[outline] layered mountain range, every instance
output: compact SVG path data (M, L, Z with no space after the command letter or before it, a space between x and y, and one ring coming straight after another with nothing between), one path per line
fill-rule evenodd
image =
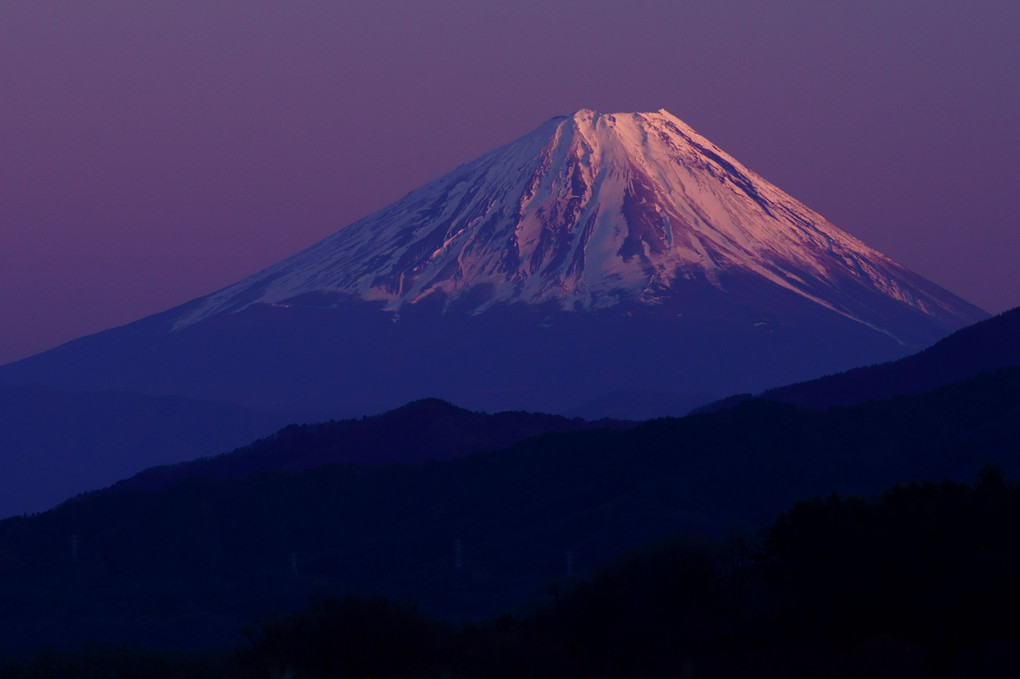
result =
M583 109L570 117L553 118L531 133L445 175L307 249L219 292L168 311L0 368L0 380L72 389L120 389L221 400L264 411L347 415L377 412L417 398L437 396L471 408L563 411L611 393L697 394L699 399L761 389L906 355L987 314L876 252L754 173L668 112L606 115ZM600 401L609 412L579 414L612 415L612 399Z
M311 592L379 592L415 600L433 614L456 619L519 611L563 590L550 589L572 571L585 575L630 550L674 534L695 545L708 535L727 540L718 548L753 547L755 534L799 498L817 496L833 507L833 492L869 496L892 484L931 480L909 486L916 497L949 492L948 512L918 511L919 504L898 503L889 523L874 518L847 531L848 513L814 525L819 534L804 549L819 554L839 542L843 576L828 579L844 598L846 575L861 570L853 540L866 536L890 545L889 524L903 525L908 553L928 530L965 525L990 537L990 544L1015 556L979 570L944 568L957 553L982 553L965 540L939 541L932 560L909 570L899 561L880 561L872 572L899 572L912 580L935 573L931 601L949 588L977 582L973 572L1015 574L1017 557L1011 532L998 529L997 517L1017 517L1016 506L999 497L971 513L951 480L974 479L985 464L996 464L1013 479L1020 470L1020 365L1005 366L927 392L818 411L759 398L719 412L599 429L549 416L472 413L437 400L419 402L379 416L286 429L228 455L150 470L107 490L76 499L39 516L0 520L0 596L0 651L22 651L35 645L136 644L168 648L225 647L241 641L239 630L255 616L303 605ZM996 323L956 335L947 359L994 344L1016 343L1016 324ZM951 618L958 609L937 605ZM405 464L370 464L399 458Z

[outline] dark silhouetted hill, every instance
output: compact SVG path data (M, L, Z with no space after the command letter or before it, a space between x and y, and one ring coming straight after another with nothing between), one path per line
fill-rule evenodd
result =
M985 466L970 483L950 481L901 484L867 497L830 495L799 501L759 533L735 532L718 541L674 536L642 546L584 575L549 580L544 599L524 611L463 624L433 618L412 601L365 593L317 593L293 613L262 615L247 627L239 647L196 654L105 645L80 648L58 647L0 657L0 675L7 679L51 677L271 679L281 677L485 677L490 679L673 676L725 679L761 676L807 679L818 677L876 678L1013 677L1020 660L1020 594L1013 584L1020 564L1020 485L993 466Z
M211 478L237 478L264 471L298 472L331 463L355 463L363 465L394 463L412 464L453 458L485 451L498 450L539 434L600 428L623 429L633 427L637 423L614 420L592 422L548 414L510 411L491 414L469 411L438 399L423 399L379 415L315 424L291 425L251 444L218 456L147 469L114 485L112 491L166 489L186 479L199 476Z
M456 667L461 676L566 678L690 676L716 679L755 676L802 678L1014 676L1020 656L1019 594L1014 585L1020 549L1013 537L1020 528L1020 485L987 466L972 483L949 482L898 485L870 498L833 496L802 501L776 519L765 537L737 533L717 542L673 538L654 543L602 567L589 579L563 579L545 606L521 617L504 616L462 629L427 618L415 606L376 596L317 597L293 616L267 619L253 629L239 660L248 677L276 677L288 670L299 676L442 676Z
M972 478L984 463L997 463L1013 476L1020 470L1020 367L984 374L925 393L820 412L758 399L722 412L648 422L626 431L594 430L543 434L502 450L413 465L328 464L293 473L276 470L223 479L193 477L164 491L129 491L84 497L38 516L0 521L0 639L7 647L26 648L43 641L79 642L100 639L182 647L230 643L246 620L269 609L292 610L311 592L378 592L417 599L428 613L449 618L478 617L521 608L547 583L565 575L569 551L575 571L581 574L627 550L669 534L724 536L731 527L762 527L797 499L836 491L845 494L872 493L895 483L917 479ZM460 541L461 567L456 566L455 545ZM72 537L77 536L77 562L73 558Z
M916 394L972 376L979 372L1020 365L1020 308L1015 308L999 315L959 330L921 352L896 361L854 369L841 373L766 391L760 397L815 408L824 408L886 398L901 394Z

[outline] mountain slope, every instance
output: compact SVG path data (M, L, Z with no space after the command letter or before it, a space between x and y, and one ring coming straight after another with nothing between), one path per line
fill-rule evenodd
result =
M266 410L318 411L325 417L382 411L419 398L435 396L475 409L564 411L614 392L667 393L673 402L689 402L695 395L753 391L904 356L987 314L910 272L846 234L754 173L667 112L607 115L583 110L573 116L552 119L533 132L462 166L302 252L223 290L157 315L0 368L0 379L78 389L124 388L150 393L216 398Z
M807 382L772 389L761 394L763 398L815 408L824 408L886 398L901 394L917 394L986 371L1020 365L1020 307L955 332L924 351L893 362L858 368L840 374L827 376Z

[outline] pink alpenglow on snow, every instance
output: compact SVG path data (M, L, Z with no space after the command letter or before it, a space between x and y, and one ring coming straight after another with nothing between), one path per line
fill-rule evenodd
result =
M601 114L585 108L568 117L554 118L524 137L491 152L408 195L396 203L345 228L303 252L204 299L198 307L179 318L176 327L181 328L210 316L260 303L282 303L302 295L327 293L379 302L390 312L440 293L447 306L469 298L473 314L502 303L553 303L565 310L607 308L626 300L657 305L691 281L704 281L725 292L727 276L748 275L880 331L891 333L856 300L858 286L952 327L984 317L984 313L927 282L840 229L747 168L669 112Z

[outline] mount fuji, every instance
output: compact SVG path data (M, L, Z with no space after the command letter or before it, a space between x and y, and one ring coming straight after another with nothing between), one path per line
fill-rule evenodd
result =
M345 415L377 412L422 397L440 397L470 408L563 411L612 393L717 396L763 389L907 355L988 314L871 249L765 180L668 112L605 114L583 109L572 116L553 118L532 132L439 178L305 250L220 291L157 315L79 340L0 368L0 381L84 390L114 389L216 399L264 411Z

